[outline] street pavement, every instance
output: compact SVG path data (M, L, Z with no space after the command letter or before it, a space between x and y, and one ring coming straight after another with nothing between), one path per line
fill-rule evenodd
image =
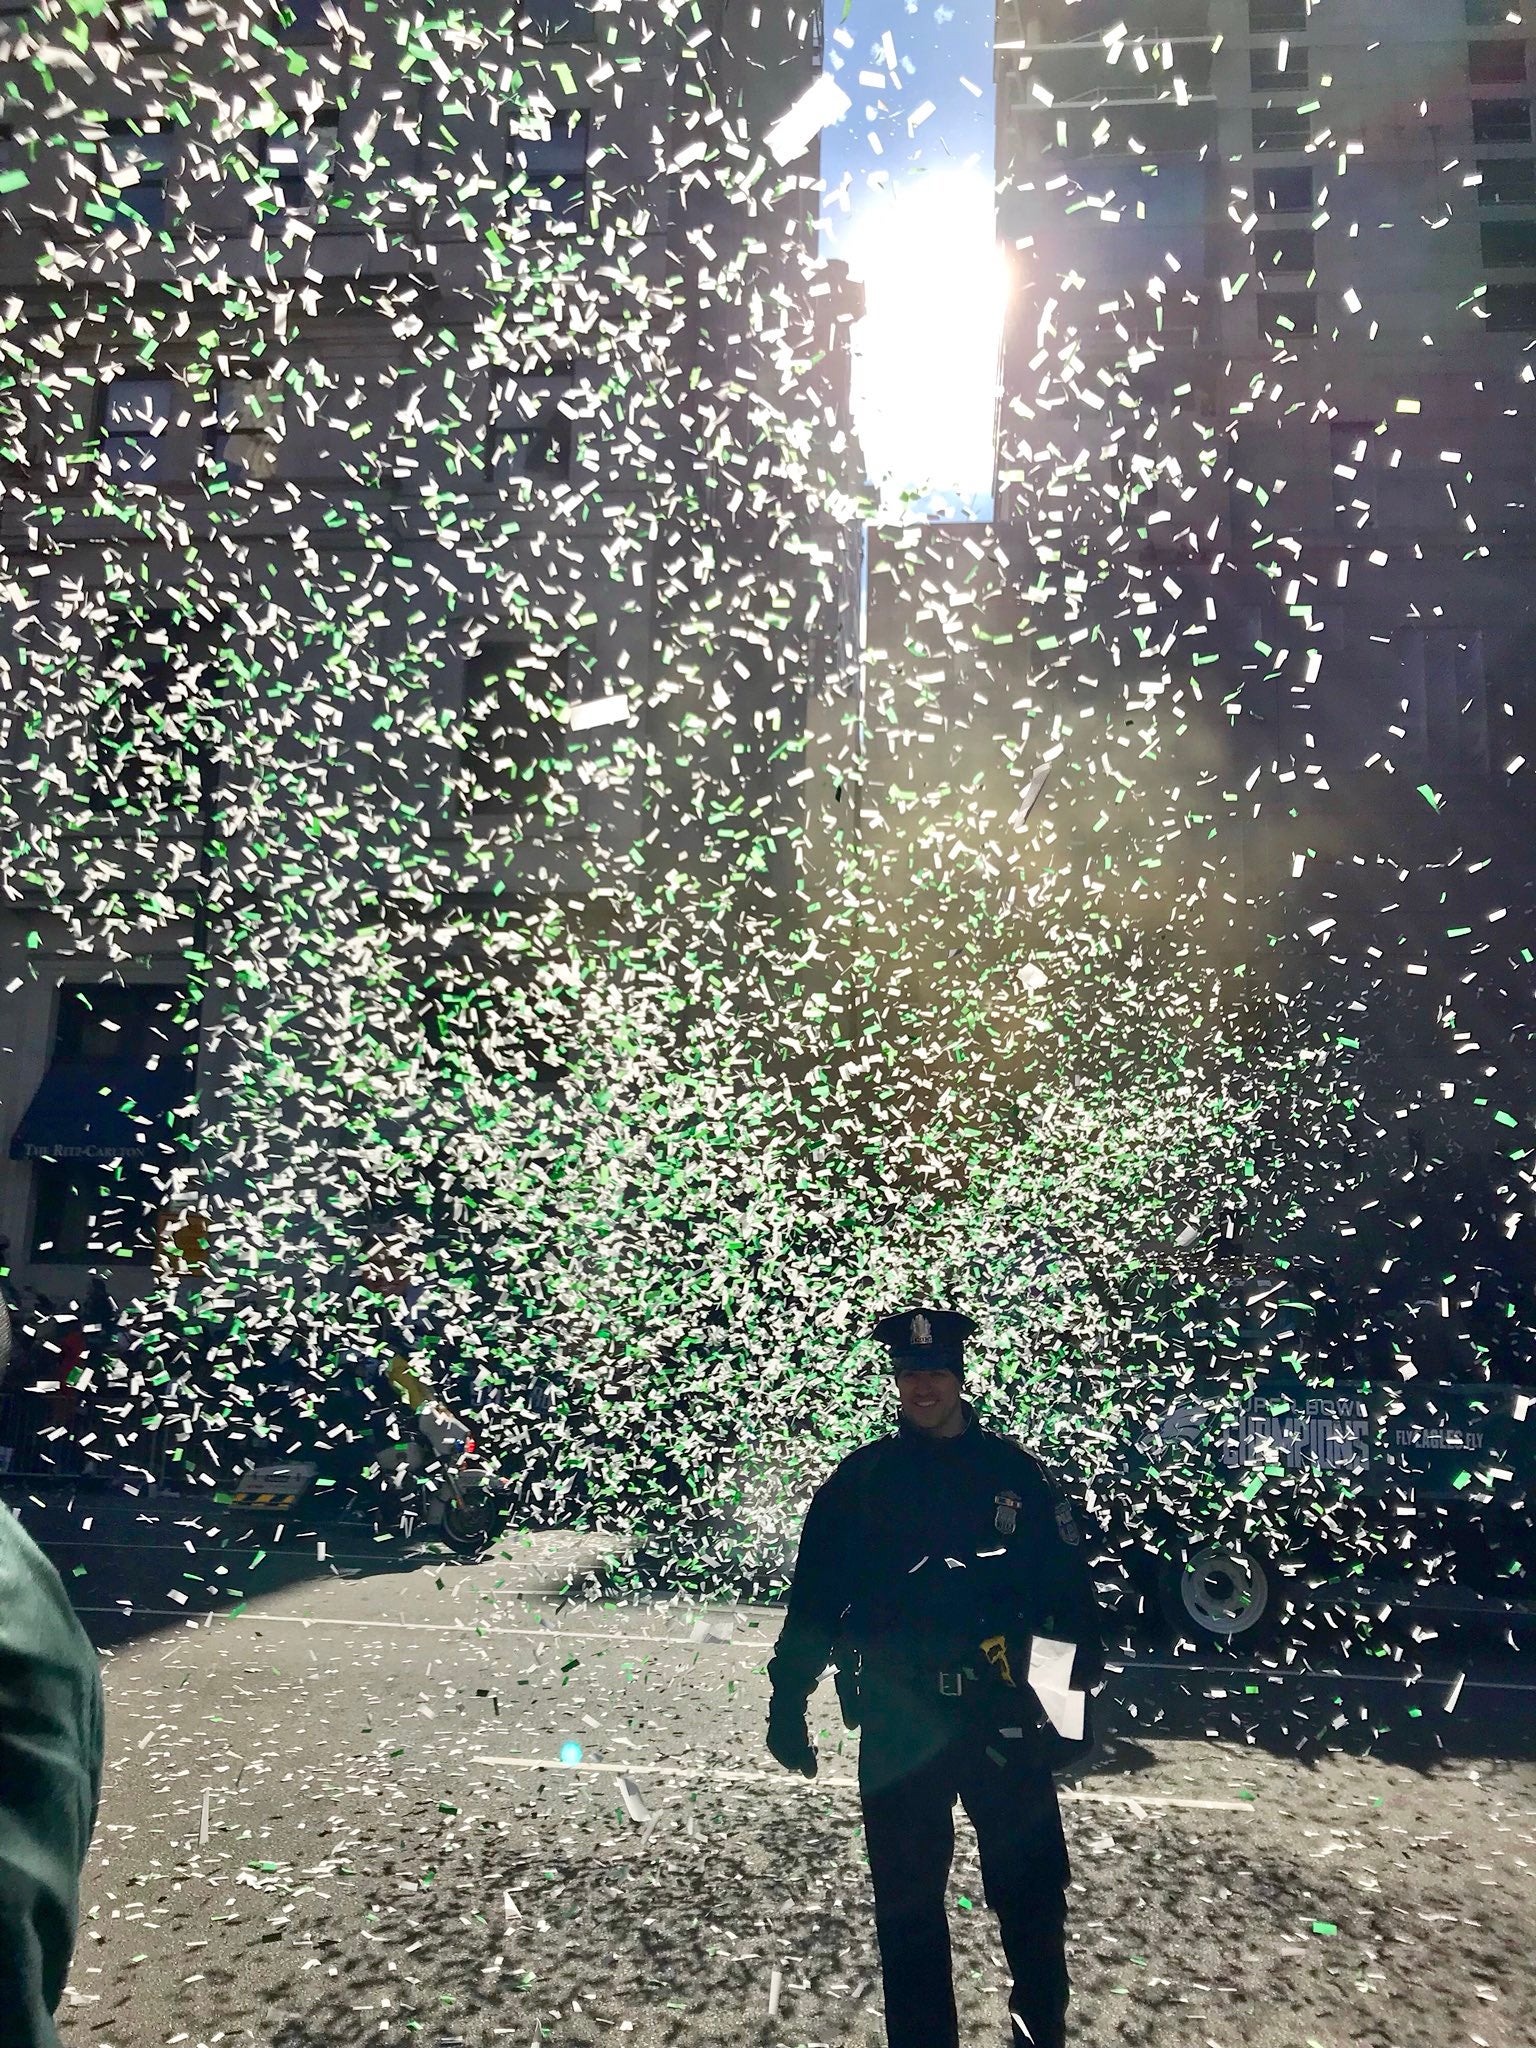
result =
M813 1703L822 1774L811 1784L778 1771L761 1747L775 1611L618 1599L605 1589L611 1542L582 1533L515 1535L472 1565L332 1525L211 1516L179 1501L35 1500L10 1498L53 1554L104 1657L110 1756L76 1962L59 2027L66 2048L424 2044L864 2044L883 2040L869 1893L853 1785L857 1737L842 1731L829 1685ZM1100 1704L1101 1750L1063 1795L1072 1868L1073 2043L1175 2048L1527 2048L1536 2037L1536 1718L1519 1654L1443 1660L1422 1679L1368 1667L1333 1673L1221 1664L1131 1642ZM950 1905L963 2042L1006 2043L1005 1976L967 1825L960 1818Z

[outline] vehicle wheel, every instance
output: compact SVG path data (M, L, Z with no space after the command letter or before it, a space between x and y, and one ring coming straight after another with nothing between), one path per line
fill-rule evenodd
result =
M477 1507L450 1501L445 1507L439 1531L446 1545L458 1555L477 1556L491 1545L501 1528L501 1517L490 1507Z
M1243 1654L1272 1638L1279 1626L1283 1606L1273 1569L1255 1551L1229 1541L1203 1544L1181 1560L1164 1562L1159 1577L1159 1598L1165 1620L1177 1635L1192 1637L1201 1649L1224 1649Z

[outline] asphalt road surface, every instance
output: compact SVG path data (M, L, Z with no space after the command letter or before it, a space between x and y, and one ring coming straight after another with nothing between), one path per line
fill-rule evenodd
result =
M59 2024L66 2048L256 2043L276 2048L348 2048L348 2043L492 2044L879 2043L883 2037L868 1885L853 1785L857 1739L842 1732L829 1685L816 1696L822 1775L811 1785L777 1771L760 1746L775 1612L605 1600L592 1537L514 1538L471 1566L331 1528L220 1525L167 1505L42 1508L20 1505L61 1566L105 1661L110 1759L75 1968ZM1215 1667L1143 1646L1114 1676L1101 1707L1102 1752L1063 1797L1072 1866L1073 2043L1161 2048L1527 2048L1536 2038L1536 1687L1514 1652L1430 1672ZM950 1896L963 2041L1006 2043L1005 1976L963 1818Z

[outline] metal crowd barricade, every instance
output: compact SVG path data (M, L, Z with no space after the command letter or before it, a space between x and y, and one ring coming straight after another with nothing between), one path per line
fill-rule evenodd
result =
M22 1388L0 1394L0 1478L112 1484L121 1480L133 1485L156 1485L164 1479L167 1462L168 1434L157 1417L145 1418L124 1445L117 1431L88 1407L77 1407L68 1420L52 1412L59 1397Z

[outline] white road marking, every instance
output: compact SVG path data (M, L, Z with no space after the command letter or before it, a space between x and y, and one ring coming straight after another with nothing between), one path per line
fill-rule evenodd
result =
M785 1771L739 1770L704 1765L582 1761L569 1763L557 1758L479 1755L469 1760L476 1765L505 1769L545 1770L625 1776L653 1775L667 1777L702 1778L720 1782L770 1784L782 1790L857 1789L857 1778L842 1776L819 1776L813 1781ZM1249 1814L1255 1810L1255 1803L1151 1794L1119 1794L1060 1787L1058 1796L1064 1801L1121 1805L1142 1816L1147 1808L1184 1808Z
M1368 1684L1391 1684L1407 1687L1419 1685L1451 1687L1457 1684L1457 1676L1410 1675L1400 1673L1301 1669L1239 1664L1182 1664L1172 1661L1136 1658L1114 1666L1111 1675L1140 1670L1167 1671L1190 1676L1224 1676L1235 1679L1257 1677L1291 1682L1310 1681L1319 1683ZM1522 1692L1536 1691L1536 1683L1465 1678L1465 1688Z
M346 1628L451 1633L482 1638L505 1636L541 1639L634 1642L700 1649L731 1648L761 1653L771 1649L772 1639L727 1641L567 1628L523 1628L495 1623L461 1621L448 1623L322 1616L297 1616L250 1610L194 1616L185 1610L142 1607L126 1602L112 1606L76 1606L81 1615L111 1615L125 1619L141 1616L172 1618L192 1627L234 1622L292 1625L307 1628ZM1116 1666L1111 1675L1153 1670L1189 1676L1224 1676L1236 1680L1257 1676L1296 1683L1384 1684L1452 1688L1457 1678L1374 1672L1274 1670L1267 1666L1182 1664L1165 1660L1133 1659ZM1465 1677L1464 1690L1536 1692L1536 1683ZM554 1598L553 1588L498 1588L505 1598Z
M609 1630L545 1629L468 1622L440 1623L378 1619L281 1615L262 1611L212 1612L196 1617L185 1610L142 1607L126 1602L115 1606L76 1606L76 1614L112 1615L125 1620L141 1616L176 1618L190 1627L211 1627L215 1623L271 1623L313 1628L339 1628L452 1633L478 1639L513 1636L555 1641L590 1640L652 1643L699 1649L728 1646L718 1641L705 1642L689 1637L635 1635ZM526 1596L513 1591L513 1597L549 1597L536 1591ZM755 1644L739 1644L735 1646L756 1649L766 1647Z

